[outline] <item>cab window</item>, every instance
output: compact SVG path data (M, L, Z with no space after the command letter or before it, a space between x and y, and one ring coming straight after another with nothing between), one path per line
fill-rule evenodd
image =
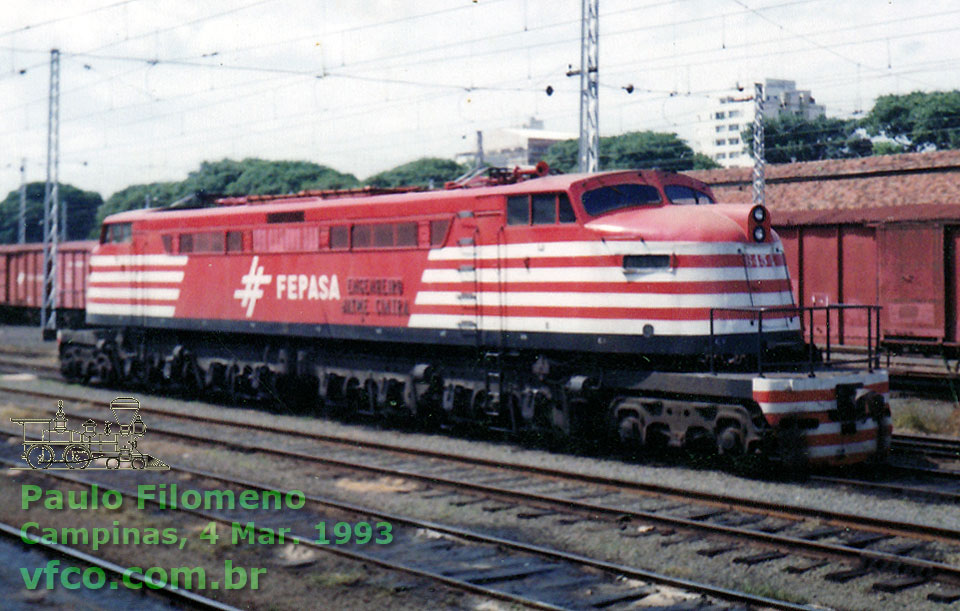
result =
M575 223L576 219L570 200L566 193L539 193L530 195L512 196L507 198L507 225L550 225L560 223Z
M601 187L590 190L583 194L582 200L584 208L589 215L596 216L613 211L638 206L658 204L662 201L659 190L651 185L641 184L621 184Z
M664 187L664 191L671 203L681 205L691 205L712 204L716 202L706 193L690 187L679 185L669 185Z
M111 224L106 224L102 227L100 244L113 243L128 243L132 241L132 223L113 223Z

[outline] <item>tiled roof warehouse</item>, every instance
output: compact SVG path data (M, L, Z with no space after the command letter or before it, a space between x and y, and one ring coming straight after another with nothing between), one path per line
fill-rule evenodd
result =
M868 220L923 218L956 218L960 223L960 149L934 152L875 156L855 159L802 162L766 166L765 204L774 212L774 222L792 219L798 222L810 222L816 218L829 222ZM719 201L731 203L748 203L752 201L752 167L692 171L688 174L711 185Z

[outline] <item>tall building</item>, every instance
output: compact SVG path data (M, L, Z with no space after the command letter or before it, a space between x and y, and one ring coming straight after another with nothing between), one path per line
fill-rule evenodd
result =
M720 98L710 109L708 113L701 115L695 147L697 151L708 156L724 167L746 166L752 164L747 143L742 141L742 133L755 119L753 91L739 91ZM795 81L775 79L764 79L764 118L771 119L787 113L810 119L825 115L825 107L816 103L809 90L797 90Z
M542 121L532 117L527 124L518 128L504 128L483 133L484 161L486 165L498 167L508 167L534 165L544 157L548 148L557 142L579 138L576 133L544 130ZM476 160L476 151L456 154L457 162L474 165Z

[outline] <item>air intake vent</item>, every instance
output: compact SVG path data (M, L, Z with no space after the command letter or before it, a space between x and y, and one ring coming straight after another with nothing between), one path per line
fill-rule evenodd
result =
M292 212L282 212L268 213L266 216L266 223L287 223L304 222L305 218L304 211L296 211Z
M670 268L670 255L625 255L623 261L623 266L625 270L653 269L654 268Z

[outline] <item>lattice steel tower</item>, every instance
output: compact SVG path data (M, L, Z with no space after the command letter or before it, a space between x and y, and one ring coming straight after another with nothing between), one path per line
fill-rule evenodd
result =
M599 0L582 0L581 37L580 94L580 126L578 164L580 172L598 172L599 142L598 64L599 20Z
M753 148L754 165L753 170L753 205L765 205L765 162L764 139L764 117L763 113L764 97L764 88L762 83L755 83L754 101Z
M54 48L51 53L49 94L47 168L44 203L43 238L43 263L44 267L41 309L41 328L44 339L52 339L55 335L57 327L57 308L58 276L57 251L59 236L58 223L59 213L59 125L60 65L60 52Z

